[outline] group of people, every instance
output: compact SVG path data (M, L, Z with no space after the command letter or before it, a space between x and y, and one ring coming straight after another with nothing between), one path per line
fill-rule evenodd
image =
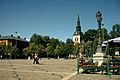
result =
M39 64L39 58L36 53L35 55L34 53L33 57L34 61L33 64Z

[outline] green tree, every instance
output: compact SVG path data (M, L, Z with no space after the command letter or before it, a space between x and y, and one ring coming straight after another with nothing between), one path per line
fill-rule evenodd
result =
M106 28L102 28L101 31L102 29L102 40L104 41L108 39L109 37L109 36L108 32Z
M47 54L48 55L50 56L48 57L54 57L55 56L54 51L57 45L59 45L59 40L54 38L52 38L48 41L50 42L48 43L46 48L45 49L45 50Z
M19 51L18 47L17 49L16 46L13 46L10 51L11 55L11 58L15 58L16 60L17 56L17 55Z
M94 29L89 29L89 30L85 32L84 36L84 40L85 42L90 41L94 41L94 40L96 37L97 31Z
M5 54L6 55L10 55L10 54L11 50L10 52L11 48L10 46L4 46Z
M61 46L57 45L56 49L54 51L56 57L57 55L58 60L61 52L60 48L61 50Z
M47 55L47 59L48 58L52 55L54 54L54 50L52 46L50 46L50 45L45 48L45 50Z
M38 45L33 44L35 43L31 43L28 45L30 46L23 49L24 54L26 57L31 56L32 58L32 55L36 54L40 57L44 50L44 46L40 44Z
M80 36L81 42L84 38L83 32L80 32Z
M71 59L71 55L74 55L74 44L72 40L73 39L68 38L67 40L66 38L65 50L64 48L65 53L64 51L65 55L66 59L69 55Z
M4 45L0 45L0 54L4 56L6 58L17 58L18 52L19 52L18 48L17 48L14 46L12 47L8 45L9 46Z
M25 57L32 56L31 51L29 47L27 47L23 49L23 54L24 52Z
M48 44L49 46L50 40L49 36L43 36L43 39L42 37L44 47L47 47Z
M110 31L110 32L109 35L110 33L110 38L120 37L120 24L116 24L112 26L112 31Z
M10 58L11 54L11 47L9 46L3 45L2 48L2 52L4 56L5 54L5 58Z
M57 45L55 50L54 51L55 55L59 60L59 58L64 56L64 43L63 42L59 42L61 43Z
M37 46L38 50L38 56L41 57L42 55L43 52L44 54L44 46L40 44Z
M41 35L33 34L31 38L30 39L30 43L35 43L35 45L38 45L43 42L42 37Z
M51 37L50 42L48 45L52 46L53 48L57 48L56 47L59 43L59 39L52 38Z

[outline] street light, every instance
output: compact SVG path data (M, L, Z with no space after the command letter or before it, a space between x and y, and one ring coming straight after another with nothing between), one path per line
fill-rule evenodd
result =
M80 51L80 46L78 42L76 50L77 56L76 60L77 58L77 73L79 74L80 62L80 53L79 55Z
M106 52L105 52L107 56L107 60L106 73L108 75L110 75L110 71L109 66L110 66L109 61L110 56L109 55L109 41L107 40Z
M96 14L97 22L100 23L101 23L102 19L101 15L102 17L102 14L99 10ZM101 28L101 25L100 26Z
M99 10L96 14L97 21L98 23L98 27L99 39L97 50L98 53L101 53L102 51L102 45L101 47L102 42L102 38L100 37L102 37L101 32L101 28L102 16L101 18L102 14Z

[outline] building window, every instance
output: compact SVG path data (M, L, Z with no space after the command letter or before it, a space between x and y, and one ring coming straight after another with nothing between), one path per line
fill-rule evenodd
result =
M78 38L76 36L75 41L78 41Z
M6 42L1 42L1 45L6 45Z

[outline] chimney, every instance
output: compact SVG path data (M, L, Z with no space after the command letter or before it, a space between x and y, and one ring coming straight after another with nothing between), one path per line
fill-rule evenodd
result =
M12 33L11 36L12 37L13 37Z
M17 37L20 39L20 36Z

